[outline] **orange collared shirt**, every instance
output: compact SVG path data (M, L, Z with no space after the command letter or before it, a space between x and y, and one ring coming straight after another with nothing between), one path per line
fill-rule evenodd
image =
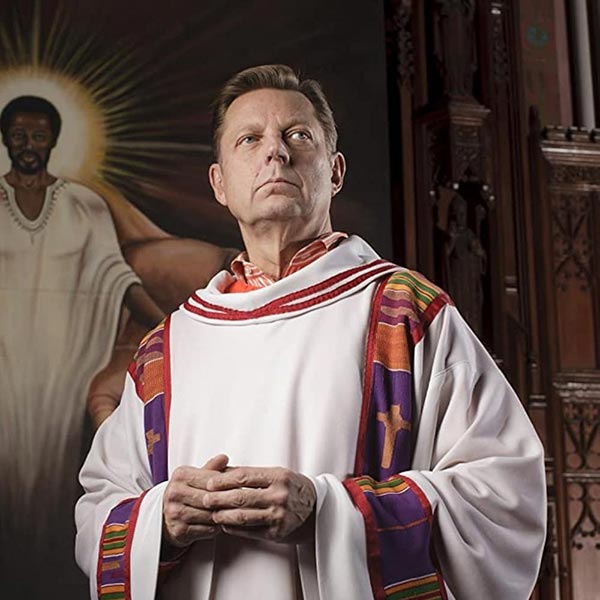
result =
M250 291L266 287L275 283L274 279L248 260L247 252L243 251L233 260L230 267L235 277L235 281L224 291L228 293L238 293ZM343 239L349 237L345 232L329 232L314 240L296 252L283 273L282 278L294 273L323 256L332 249Z

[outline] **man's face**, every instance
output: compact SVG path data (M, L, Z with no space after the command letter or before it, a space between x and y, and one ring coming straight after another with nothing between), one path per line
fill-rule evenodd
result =
M13 167L22 174L35 174L43 170L47 165L51 151L55 144L55 140L50 126L50 122L47 116L41 113L16 113L12 119L7 134L3 140L7 148Z
M241 95L231 104L225 116L220 143L220 161L210 166L209 177L217 200L228 208L240 224L241 229L263 223L282 221L297 229L298 233L320 231L324 223L329 223L329 210L332 197L342 188L346 161L340 153L331 154L327 148L323 131L310 101L301 93L287 90L261 89Z

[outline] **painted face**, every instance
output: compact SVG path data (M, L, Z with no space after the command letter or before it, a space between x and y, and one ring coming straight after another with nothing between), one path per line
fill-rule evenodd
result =
M310 101L301 93L287 90L261 89L239 96L226 112L220 145L220 162L210 166L209 177L217 200L228 208L242 228L275 221L284 221L301 232L310 233L328 221L331 199L342 187L346 161L340 153L331 154L327 149L323 131Z
M16 113L12 119L6 136L3 141L7 147L10 159L14 168L24 174L34 174L44 169L48 162L51 151L55 144L55 140L53 135L48 117L41 113Z

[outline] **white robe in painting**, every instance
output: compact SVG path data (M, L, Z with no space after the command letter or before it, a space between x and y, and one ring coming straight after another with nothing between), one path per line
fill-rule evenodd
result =
M89 188L60 179L47 188L44 204L38 217L32 222L22 214L16 202L14 189L0 177L0 379L0 470L3 482L0 488L0 565L3 595L7 591L4 582L15 585L15 594L32 599L46 597L50 588L60 598L81 598L72 579L78 576L73 557L73 527L71 513L78 494L77 474L81 461L87 388L92 377L109 359L114 342L123 296L128 286L139 281L122 257L111 217L105 202Z
M380 260L366 243L354 236L312 264L266 288L244 294L223 294L233 278L221 272L171 317L167 330L171 382L168 463L169 474L180 465L200 466L217 453L227 453L233 465L284 466L311 476L317 490L316 542L295 546L261 543L221 535L216 541L198 541L161 586L160 597L169 600L297 599L299 585L306 600L362 599L373 597L373 584L368 562L365 521L342 482L353 476L360 423L366 340L374 293L381 277L400 268ZM436 536L433 540L448 598L526 598L534 583L544 538L545 498L542 447L522 407L500 372L451 304L441 308L414 352L416 440L412 468L407 473L426 495L434 514ZM126 549L131 599L144 600L155 597L162 523L162 497L167 482L153 485L144 430L144 405L129 375L120 407L99 430L80 477L86 493L77 506L77 559L90 578L91 598L97 598L98 555L104 522L119 503L140 496L131 542Z

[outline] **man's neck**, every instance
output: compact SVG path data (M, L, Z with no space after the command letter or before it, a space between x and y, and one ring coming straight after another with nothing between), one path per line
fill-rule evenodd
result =
M312 241L323 235L332 231L330 219L319 228L312 228L311 230L299 231L295 228L266 228L261 231L249 230L241 226L241 231L249 261L275 280L280 279L294 256L299 250Z
M51 175L44 169L34 174L25 174L13 168L5 175L5 179L14 189L35 190L44 189L56 181L56 177Z

